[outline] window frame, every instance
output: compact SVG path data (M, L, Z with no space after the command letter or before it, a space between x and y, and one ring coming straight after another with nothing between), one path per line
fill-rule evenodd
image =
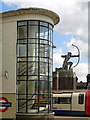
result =
M28 110L28 101L29 103L28 97L29 93L28 92L28 83L29 81L33 81L37 82L38 85L37 86L39 87L39 84L41 80L40 81L40 77L44 77L44 75L41 75L40 72L40 62L42 62L44 64L48 64L47 69L48 69L47 73L48 72L47 76L45 75L47 78L48 87L47 91L48 109L45 109L48 113L52 111L52 105L50 103L50 99L52 102L52 97L50 97L51 95L51 88L49 88L49 87L52 82L48 79L53 76L50 76L51 74L49 76L49 69L50 71L49 65L52 65L52 62L49 62L53 60L52 59L50 56L50 53L48 52L48 55L46 56L40 56L40 46L43 46L45 50L45 46L48 46L48 50L49 51L49 46L50 47L52 47L53 43L53 37L51 41L50 37L49 39L49 34L50 34L49 30L51 30L51 35L53 36L53 27L50 23L42 21L35 20L24 20L25 21L17 21L17 43L16 47L22 44L22 45L26 45L26 56L19 56L18 54L17 59L17 64L24 63L26 63L26 67L27 71L26 70L26 75L22 74L24 75L19 75L17 74L18 72L18 68L16 72L17 75L17 81L16 83L18 88L18 84L19 85L21 81L26 83L26 95L25 93L26 97L26 108L25 112L28 113L29 113ZM34 63L38 62L38 66L37 64L35 65L39 67L38 68L37 72L38 70L37 76L36 74L32 75L29 75L28 70L29 62L36 62ZM36 45L38 45L38 52L37 50L38 54L36 55L37 54L29 56L28 52L29 44L31 45L35 44ZM30 29L29 31L30 26L34 27L38 29L38 33L37 33L35 34L35 38L33 37L29 37L29 34L28 36ZM40 29L42 29L42 28L46 30L47 30L48 34L44 34L46 35L45 36L47 35L47 40L46 38L44 39L40 38ZM21 37L20 39L19 36L19 28L25 28L26 32L25 34L25 38ZM40 96L42 93L41 94L39 89L38 87L38 107L37 109L39 114L40 110ZM25 77L25 79L21 80L21 77ZM18 102L19 101L21 100L17 98L17 104ZM32 77L34 78L32 80L28 79L31 78L32 78ZM17 88L17 95L19 94ZM44 81L45 83L45 79L43 79L42 82ZM36 77L39 79L35 79L35 77ZM36 50L36 46L35 45L35 50ZM34 21L33 23L30 22ZM24 94L23 92L21 95ZM33 95L36 93L31 94ZM35 25L34 23L36 21ZM46 94L45 92L44 96ZM22 99L21 99L22 101L24 100ZM18 110L20 109L18 108L17 108ZM18 113L20 112L18 111L17 111ZM34 77L32 76L36 76ZM42 24L43 23L45 24ZM38 34L38 37L37 35ZM36 41L37 40L39 41ZM46 42L43 42L44 41ZM45 55L45 52L44 53Z
M78 104L84 104L84 94L82 93L80 93L78 97Z

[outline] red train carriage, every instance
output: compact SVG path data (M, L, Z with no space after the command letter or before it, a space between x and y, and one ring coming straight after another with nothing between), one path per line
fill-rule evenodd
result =
M90 115L90 90L88 90L86 94L86 115Z
M90 115L90 90L86 91L88 92L80 92L66 93L57 94L53 94L53 110L55 113L56 114L63 114L78 115Z

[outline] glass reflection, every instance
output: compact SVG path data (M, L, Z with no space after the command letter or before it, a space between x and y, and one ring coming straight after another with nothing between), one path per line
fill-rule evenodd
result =
M44 39L48 39L48 28L44 27L40 27L40 38Z
M26 94L26 81L19 81L19 82L17 86L17 91L18 89L17 93L20 94Z
M26 100L18 100L18 112L25 113L26 113Z
M26 44L18 44L17 47L17 56L20 56L18 57L22 56L26 56Z
M48 45L40 45L40 57L49 57L49 49Z
M28 44L28 56L38 56L38 44Z
M52 31L53 30L49 29L49 41L52 42L52 36L53 38L52 34Z
M38 38L38 26L29 26L29 31L28 35L30 36L27 37L32 38Z
M22 27L18 27L18 39L28 38L27 37L27 26L20 26Z

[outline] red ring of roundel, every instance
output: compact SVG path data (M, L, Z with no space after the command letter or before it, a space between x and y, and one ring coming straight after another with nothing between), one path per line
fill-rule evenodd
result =
M0 100L2 100L6 101L7 104L8 102L8 101L5 97L1 97ZM5 109L0 109L1 112L3 112L7 110L9 108L7 107L3 108Z

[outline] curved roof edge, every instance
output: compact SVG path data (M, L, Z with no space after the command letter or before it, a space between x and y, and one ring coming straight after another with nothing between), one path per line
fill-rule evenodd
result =
M60 21L60 17L58 16L59 15L54 12L53 11L41 8L22 8L20 9L14 10L3 12L2 11L2 16L3 18L8 17L20 15L25 14L35 14L44 15L50 17L52 20L53 18L54 24L55 25Z

